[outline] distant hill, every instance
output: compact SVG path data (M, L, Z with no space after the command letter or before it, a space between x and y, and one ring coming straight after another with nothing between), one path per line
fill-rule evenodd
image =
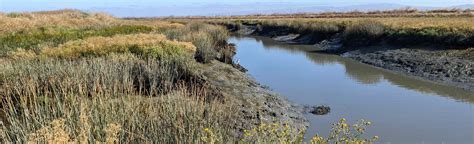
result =
M119 17L149 17L172 16L217 16L240 15L258 14L291 13L307 13L330 12L344 12L357 10L362 11L387 10L404 8L409 7L424 10L447 8L474 9L474 4L470 4L445 7L430 7L412 6L388 3L368 4L361 5L339 6L320 6L313 4L289 3L281 3L274 2L270 3L253 3L236 5L224 4L209 4L205 5L183 6L178 7L176 6L134 6L134 5L119 7L110 7L106 8L98 7L88 9L86 10L95 12L100 11L110 13Z
M448 7L450 8L454 8L465 9L474 9L474 4L466 4L464 5L460 5L452 7Z

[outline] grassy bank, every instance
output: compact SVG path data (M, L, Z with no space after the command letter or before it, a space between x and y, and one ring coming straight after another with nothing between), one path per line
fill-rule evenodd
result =
M333 18L307 18L303 16L289 16L273 20L272 16L267 16L261 20L259 17L250 17L222 19L208 20L212 22L225 25L232 29L238 29L245 25L251 25L256 26L257 30L255 33L261 35L273 36L284 35L290 33L296 33L312 36L311 44L317 43L323 40L334 37L337 33L342 38L345 46L353 47L356 46L364 46L385 43L393 45L439 45L464 48L474 46L474 26L472 22L474 18L471 14L461 15L439 16L419 16L415 17L405 16L369 17L371 16L364 17L365 13L358 16L348 17L336 17L339 15L348 15L348 13L336 13Z
M1 100L0 115L0 142L5 143L13 142L50 143L170 143L225 143L230 142L253 143L301 143L304 131L294 130L292 126L279 123L259 123L247 130L237 129L236 120L239 116L240 108L238 96L226 96L213 85L209 84L199 72L199 67L205 66L214 60L232 65L232 58L235 53L235 48L227 43L228 34L226 28L199 22L190 22L178 23L149 19L119 19L103 14L93 14L72 10L0 14L0 96ZM311 142L318 143L343 142L372 142L376 139L364 139L361 135L370 123L363 121L356 126L349 126L344 119L334 125L334 132L326 139L316 135Z
M216 59L221 59L224 49L231 49L226 44L227 34L225 29L200 23L182 24L150 20L135 21L118 19L102 14L90 14L72 10L26 13L1 14L2 24L0 39L1 43L0 97L2 97L0 142L45 142L49 143L66 142L111 142L116 143L141 142L194 143L203 141L202 137L207 136L205 128L214 130L214 136L224 141L232 141L237 130L231 129L237 108L232 105L234 99L230 97L223 97L196 74L196 65Z
M99 141L104 142L112 140L118 142L151 142L156 141L176 143L181 142L198 142L203 135L202 128L212 128L218 130L216 134L220 137L232 135L233 131L229 129L233 115L228 111L235 111L230 98L221 101L215 100L217 95L204 85L190 80L193 76L190 69L182 69L190 66L193 61L148 58L142 59L134 55L110 55L105 57L91 58L83 58L72 61L68 60L54 59L11 61L6 62L2 67L3 127L3 139L9 141L23 141L38 142L45 141L49 143L66 142L90 142Z

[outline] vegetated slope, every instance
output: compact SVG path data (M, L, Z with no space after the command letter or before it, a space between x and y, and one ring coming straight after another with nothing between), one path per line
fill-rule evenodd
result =
M315 44L339 34L343 40L344 44L348 46L365 46L383 42L396 45L440 44L451 46L470 46L474 45L473 34L474 26L470 21L474 20L474 17L455 17L451 18L443 17L423 17L419 18L407 17L409 18L401 17L397 18L328 18L306 19L297 19L261 20L255 19L245 20L217 20L212 22L220 23L226 25L231 29L238 29L244 25L256 26L255 34L263 35L272 37L290 34L291 33L297 33L303 35L312 35L312 39L304 42L308 44Z
M221 143L230 142L301 143L306 122L299 108L275 94L270 92L242 73L238 64L233 63L232 58L235 53L235 48L227 42L228 34L226 28L199 22L190 22L178 23L151 19L129 20L119 19L103 14L93 14L72 10L0 14L0 98L2 99L0 109L0 142L65 143L93 143L97 142L116 143ZM377 139L365 139L353 133L337 134L328 139L317 136L315 140L319 143L342 139L355 142L371 142ZM357 131L342 120L339 124L347 127L336 127L335 130Z
M236 116L234 111L239 110L232 103L234 97L223 97L196 74L194 66L199 65L194 58L197 49L209 49L204 53L196 54L196 57L204 57L208 62L216 58L218 51L227 48L224 43L216 43L227 39L225 30L219 27L202 24L191 24L187 25L157 21L148 22L121 20L102 14L89 14L78 11L67 10L60 11L29 13L13 13L1 15L1 46L0 95L2 99L1 116L2 120L0 140L6 142L22 141L55 143L60 142L150 142L154 141L169 142L199 142L207 133L201 129L207 128L214 129L215 136L232 139L236 131L229 128L235 125L231 122ZM214 36L207 31L220 31L222 35ZM208 40L195 45L197 38ZM173 40L165 35L173 35ZM176 41L177 38L182 38L182 41Z
M227 45L227 31L221 27L198 23L183 24L152 20L141 21L116 19L105 14L90 14L72 10L43 12L1 14L0 44L0 96L2 100L0 141L7 142L20 141L57 143L66 142L141 142L192 143L205 141L203 137L209 136L209 132L203 129L212 129L212 135L214 139L229 141L237 140L238 129L235 128L239 109L238 98L231 96L224 97L213 85L209 85L197 71L197 66L217 59L230 64L234 51L232 46ZM250 128L248 124L241 128Z

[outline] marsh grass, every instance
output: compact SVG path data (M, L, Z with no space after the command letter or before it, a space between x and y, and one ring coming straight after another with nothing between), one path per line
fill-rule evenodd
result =
M101 142L124 143L137 142L198 143L206 133L200 130L206 127L216 129L216 136L222 140L231 139L235 132L231 127L234 111L237 107L232 105L232 98L222 97L195 75L193 55L197 48L191 43L171 40L160 34L142 34L166 30L182 28L181 24L171 25L167 22L147 21L120 21L120 23L130 25L115 25L117 20L109 19L115 23L104 22L102 26L84 27L67 23L47 23L43 19L62 17L66 14L81 20L89 14L72 11L59 11L56 12L8 14L5 19L18 22L25 19L51 26L39 28L39 24L27 25L2 37L3 42L2 55L8 57L1 59L0 94L2 101L1 114L2 121L0 138L2 142L33 142L60 143L71 142L88 143ZM202 28L195 28L193 33L183 30L178 34L184 37L198 37L204 35L197 35ZM214 40L206 41L211 49L217 46ZM204 37L212 38L210 34ZM196 43L201 41L194 39Z
M219 49L225 47L227 38L226 30L220 27L206 24L183 24L152 20L128 20L116 19L103 14L93 14L72 10L63 10L27 13L12 13L0 15L1 34L0 83L1 113L0 142L63 143L104 143L153 143L157 142L170 143L203 143L202 137L209 134L201 130L205 128L214 128L214 136L218 137L220 142L233 141L236 134L234 118L238 112L232 97L223 97L214 87L207 84L196 72L194 55L205 55L207 62L216 59ZM199 50L211 50L204 54L200 53L194 54ZM207 56L210 52L214 56Z
M222 57L226 47L228 37L228 33L226 29L222 27L208 24L200 23L188 23L184 28L175 29L167 30L163 32L169 39L181 41L192 42L197 48L196 52L195 59L200 62L207 63L215 59L219 59L219 57Z
M73 141L85 136L89 142L100 141L106 141L108 125L113 124L120 127L120 131L116 135L119 142L199 142L203 134L200 130L205 127L210 127L218 130L219 137L232 135L230 129L233 107L230 99L223 100L213 100L213 93L209 92L205 85L199 84L188 85L186 72L171 62L152 58L145 60L140 59L132 55L112 55L104 58L89 58L71 61L50 59L42 60L16 61L8 61L1 66L1 75L2 119L4 123L2 127L4 140L9 141L24 141L31 140L48 141L47 130L64 130L59 133L66 133L67 141ZM48 128L48 125L57 120L62 120L61 128ZM87 121L87 127L83 122Z
M176 56L183 55L187 53L194 53L196 50L195 46L190 43L185 42L171 41L167 39L164 35L160 34L133 34L129 35L118 35L111 37L91 37L83 40L71 41L61 45L57 47L47 47L42 49L41 54L50 57L66 58L71 59L83 57L91 57L104 56L110 53L132 53L137 55L146 56L152 56L156 58L167 57L167 56L171 57Z
M397 45L415 45L434 44L447 46L466 47L474 46L474 25L469 21L473 21L474 17L470 16L462 17L457 17L382 17L376 18L370 17L348 18L290 18L277 20L267 19L250 19L218 20L208 20L209 22L224 25L235 29L236 25L242 24L253 25L257 25L261 31L267 34L269 30L278 34L292 33L309 34L315 35L315 43L331 37L338 33L343 34L344 44L348 46L363 46L375 44L382 42ZM285 32L277 33L282 30Z
M352 23L346 27L343 33L344 35L344 41L345 45L349 46L356 45L356 46L363 45L369 45L381 41L381 37L384 35L385 31L385 26L380 23L376 21L357 21L359 22Z
M302 18L311 19L315 19L332 18L330 19L339 18L393 18L412 18L427 17L431 17L435 18L440 17L444 18L448 17L470 17L474 16L474 9L459 9L455 8L449 9L418 10L419 9L413 8L408 7L406 8L397 9L378 11L380 10L370 11L364 11L356 10L344 12L332 12L310 13L302 13L280 14L259 14L251 15L229 16L194 16L182 17L185 19L191 19L195 20L210 19L218 20L225 19L304 19ZM169 18L173 20L173 17Z
M190 42L197 47L195 58L200 62L207 63L214 59L225 59L221 57L229 50L224 50L228 36L227 30L223 27L196 22L189 22L183 23L164 21L153 19L117 19L113 17L98 13L86 13L75 10L61 10L57 11L50 11L26 13L11 13L0 15L2 22L0 25L5 25L4 29L0 28L0 32L5 35L0 37L0 56L10 55L8 53L15 53L17 49L24 49L19 52L27 51L37 53L44 47L56 47L69 41L86 39L89 37L110 37L116 35L123 35L143 33L163 33L170 39L185 42ZM6 27L12 27L7 29Z
M74 10L62 10L41 12L0 14L0 78L0 143L227 143L231 142L240 143L270 142L293 143L301 142L300 132L289 130L289 125L283 126L273 133L259 134L274 127L259 126L261 130L249 131L255 136L241 138L238 130L240 105L237 98L223 95L216 87L207 83L198 72L198 62L209 62L216 59L228 63L232 63L232 58L235 53L235 48L227 43L228 34L225 28L199 22L169 22L157 20L117 19L105 14L86 13ZM340 30L336 25L310 24L312 30L331 33ZM300 27L302 23L298 23L294 26Z
M92 28L74 29L62 27L41 27L35 30L11 33L0 37L0 55L5 55L9 52L13 51L19 48L27 50L39 51L43 47L47 46L54 47L72 40L84 39L89 37L98 36L102 36L106 37L121 34L147 33L152 31L152 28L145 26L130 26L125 25L121 26L117 26L98 28Z
M86 13L76 10L60 10L56 11L50 11L27 13L11 13L0 15L0 34L4 34L8 33L33 30L40 27L44 27L55 26L60 27L75 28L100 27L114 25L118 23L117 19L109 15L102 13Z

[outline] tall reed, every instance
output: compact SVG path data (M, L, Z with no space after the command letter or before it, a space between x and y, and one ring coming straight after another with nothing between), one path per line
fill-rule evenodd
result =
M107 134L106 129L111 124L121 127L116 138L119 142L175 142L193 143L201 141L200 137L205 134L201 129L212 128L217 130L219 136L224 138L234 132L230 129L233 113L228 113L235 110L231 98L224 101L213 99L213 95L204 84L187 85L185 80L186 74L175 65L165 60L151 59L143 60L131 55L111 55L107 57L79 59L72 61L66 60L44 59L21 61L8 61L1 66L0 79L0 87L2 102L2 128L4 141L26 141L30 140L46 141L47 136L40 133L53 133L47 131L54 129L47 127L56 120L64 120L61 128L70 141L75 141L85 137L88 142L101 141L106 141Z

